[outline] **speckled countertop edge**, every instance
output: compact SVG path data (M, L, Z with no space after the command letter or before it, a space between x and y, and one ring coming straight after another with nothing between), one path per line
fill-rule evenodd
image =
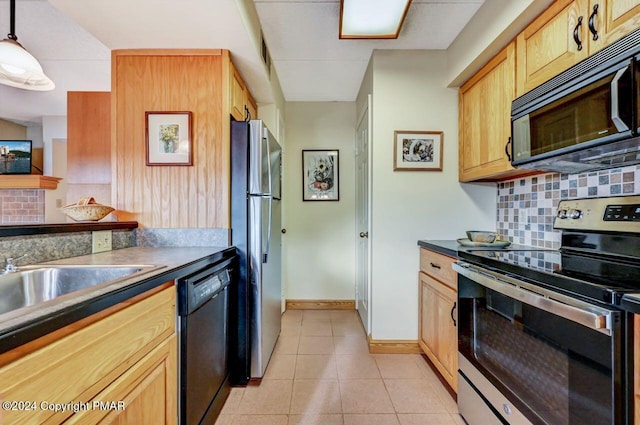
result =
M110 283L103 284L60 297L43 303L0 315L0 334L34 321L55 315L69 308L102 296L159 276L219 253L230 247L171 247L165 248L133 247L124 249L57 260L36 265L150 265L159 266L146 273L140 274Z

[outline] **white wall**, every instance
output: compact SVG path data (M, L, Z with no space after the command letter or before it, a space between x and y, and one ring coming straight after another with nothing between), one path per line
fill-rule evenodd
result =
M44 168L43 166L44 175L52 175L53 163L52 140L55 139L67 139L67 116L44 116L42 119L42 136L44 147Z
M287 287L285 297L289 299L318 299L353 300L355 292L355 196L354 191L355 167L355 102L295 102L286 104L286 149L284 155L284 186L283 209L285 213L287 233L283 237L283 274ZM302 202L302 149L339 149L340 183L340 200L336 202Z
M67 116L44 116L42 119L42 139L44 147L43 158L43 174L62 178L66 179L66 161L63 163L54 164L54 157L60 159L63 154L66 158L66 147L61 144L66 143L67 135ZM60 204L65 205L66 197L66 181L55 190L45 190L45 221L48 223L65 222L66 216L59 209ZM54 140L58 143L54 153ZM56 175L56 171L65 175Z
M458 105L457 90L447 88L447 52L427 51L375 51L373 57L372 219L370 237L372 241L372 338L416 340L418 332L418 286L419 254L417 241L423 239L453 239L464 237L465 231L473 228L496 229L496 183L480 184L462 184L458 182ZM394 130L444 131L443 172L405 171L393 172Z

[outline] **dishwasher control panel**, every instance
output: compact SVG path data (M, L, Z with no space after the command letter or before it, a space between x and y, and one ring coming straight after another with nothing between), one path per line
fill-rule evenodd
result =
M223 285L229 281L227 270L223 271L223 272L208 278L203 281L199 282L194 285L194 298L196 302L198 302L203 299L207 299L212 297Z
M231 281L232 271L231 261L225 261L225 262L208 267L178 281L179 306L178 311L181 316L187 315L194 311L214 297L221 291L225 289Z

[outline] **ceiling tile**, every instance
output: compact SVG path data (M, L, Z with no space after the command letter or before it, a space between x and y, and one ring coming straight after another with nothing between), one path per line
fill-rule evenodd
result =
M368 61L284 61L273 63L276 67L283 90L286 94L287 101L354 101L359 90L362 79L368 65Z

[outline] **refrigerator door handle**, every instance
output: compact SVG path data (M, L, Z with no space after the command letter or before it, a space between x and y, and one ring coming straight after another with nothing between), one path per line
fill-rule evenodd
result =
M266 127L265 129L265 136L263 137L263 141L265 142L267 158L268 173L268 185L269 189L268 194L273 195L272 174L271 172L272 168L271 157L270 142L268 137L266 133Z
M271 240L272 226L273 197L269 197L268 220L267 238L266 245L266 249L264 253L263 254L263 263L267 263L268 261L268 255L270 251Z

